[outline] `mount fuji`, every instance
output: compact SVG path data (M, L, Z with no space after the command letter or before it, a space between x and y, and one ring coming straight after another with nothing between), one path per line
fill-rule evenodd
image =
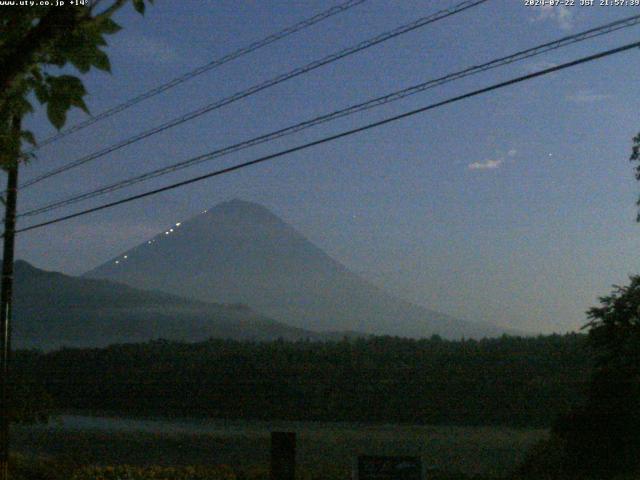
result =
M232 200L217 205L192 218L179 223L86 273L85 277L115 281L140 289L161 291L201 301L247 305L257 312L294 327L315 331L347 331L418 338L436 334L446 338L477 338L502 335L506 330L490 324L460 320L398 298L368 282L331 257L266 208L258 204L240 200Z

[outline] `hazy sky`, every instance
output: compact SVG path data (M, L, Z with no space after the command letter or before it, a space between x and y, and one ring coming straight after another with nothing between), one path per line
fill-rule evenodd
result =
M637 188L629 158L632 137L639 131L640 51L634 51L480 96L284 158L147 199L20 235L17 255L40 267L78 275L168 227L221 201L236 197L265 205L350 269L411 301L457 316L542 332L571 330L585 323L584 311L630 274L640 271L640 227L635 223ZM360 101L639 12L638 7L533 8L518 0L491 0L485 4L354 55L209 114L21 192L20 211L262 134ZM109 40L113 74L94 73L86 77L91 111L95 113L329 7L339 1L157 0L143 19L128 8L117 16L125 29ZM370 0L356 8L206 74L42 150L37 160L21 171L24 180L222 97L459 1ZM580 56L638 40L639 26L438 88L391 105L351 117L37 218L43 220L237 163ZM40 139L53 132L40 112L28 121ZM71 116L71 123L86 118L80 113Z

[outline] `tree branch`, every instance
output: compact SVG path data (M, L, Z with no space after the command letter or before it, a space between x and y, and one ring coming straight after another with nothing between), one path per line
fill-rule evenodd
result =
M63 36L68 30L59 27L65 26L66 27L75 28L76 18L74 10L58 8L53 7L49 10L35 27L31 29L9 54L5 58L0 64L0 99L5 95L17 77L24 72L33 61L35 55L42 50L45 44Z
M95 18L98 19L102 19L108 17L110 17L125 4L129 0L116 0L112 5L99 14L97 14Z

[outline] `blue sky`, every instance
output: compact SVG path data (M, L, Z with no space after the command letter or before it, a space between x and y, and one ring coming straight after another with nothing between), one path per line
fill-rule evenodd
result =
M371 131L182 189L24 234L18 238L18 255L40 267L77 275L143 241L169 226L221 201L237 198L263 203L332 256L356 272L406 299L463 318L489 321L531 331L564 332L585 324L584 312L615 283L624 283L629 275L639 271L640 232L635 221L637 188L629 158L632 137L639 131L640 50L633 51L460 102ZM485 4L374 47L216 111L23 191L18 203L21 211L209 151L410 85L639 12L639 7L607 7L535 8L514 0L491 0ZM338 3L326 1L157 0L143 18L128 9L117 14L124 30L109 39L113 74L95 73L85 76L91 111L95 113ZM194 109L459 1L369 0L358 7L208 73L40 151L36 160L21 171L24 180ZM386 106L198 166L38 218L44 220L289 147L571 59L638 40L639 26L443 86ZM27 121L40 139L53 132L40 111ZM69 124L84 119L83 113L73 113Z

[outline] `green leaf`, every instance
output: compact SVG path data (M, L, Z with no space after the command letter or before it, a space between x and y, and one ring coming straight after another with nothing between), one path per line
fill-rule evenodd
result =
M48 101L49 97L49 91L46 84L43 82L39 82L34 85L34 92L36 97L40 104L44 104Z
M145 11L145 5L144 0L133 0L133 5L136 11L142 15L144 15Z
M23 140L34 146L36 146L36 142L35 137L31 131L26 130L21 132L21 136Z
M33 113L34 109L30 102L25 98L20 98L16 103L15 111L21 116L23 116L29 113Z
M47 114L51 123L60 130L66 121L67 111L73 106L81 109L88 113L88 109L83 99L86 94L86 90L82 82L79 78L69 75L63 75L56 77L48 77L47 79L49 86L49 98L47 104Z
M100 50L96 50L95 57L93 63L94 66L99 69L111 73L111 65L108 57L106 53Z
M60 130L64 125L66 121L66 113L67 109L63 103L59 99L52 98L47 105L47 115L50 121L56 129Z
M83 48L85 49L80 49L76 52L70 55L69 54L69 59L72 64L82 73L87 73L90 69L92 62L93 53L87 48Z
M106 34L114 34L120 31L122 27L110 18L106 17L101 22L99 26L101 33Z
M88 108L86 104L82 98L76 98L71 100L71 105L81 109L82 110L86 113L88 114L90 113Z

